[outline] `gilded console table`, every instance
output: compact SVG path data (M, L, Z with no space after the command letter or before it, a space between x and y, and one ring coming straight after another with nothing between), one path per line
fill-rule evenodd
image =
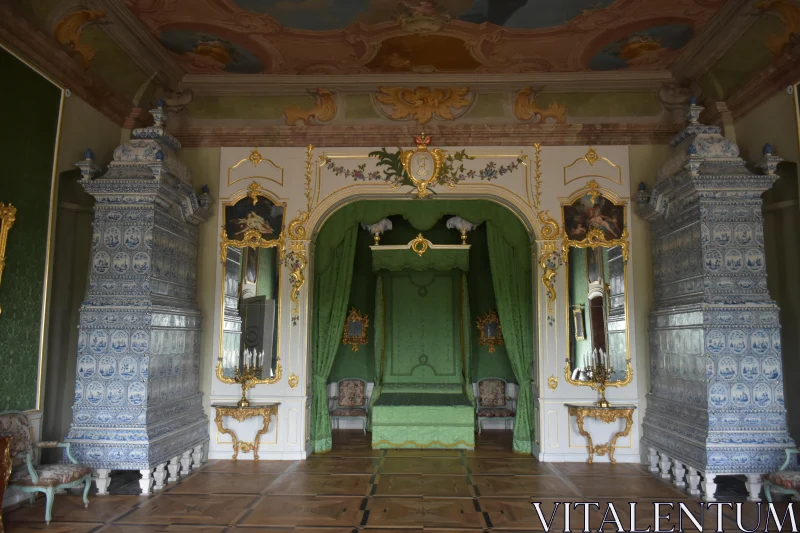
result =
M579 432L582 436L586 438L589 457L587 463L592 464L594 454L602 456L608 453L611 463L617 463L613 456L617 439L629 435L633 425L632 417L636 407L631 405L614 405L607 407L600 407L594 404L564 404L568 409L569 416L575 416ZM608 443L594 445L591 436L584 428L584 418L593 418L608 424L620 419L625 419L625 428L614 435Z
M254 455L254 460L259 460L258 449L261 437L268 432L270 422L272 415L277 416L279 403L272 403L268 404L253 404L241 407L235 404L211 404L216 411L215 421L219 432L227 434L231 436L233 445L233 460L237 460L239 451L246 453L252 451ZM257 432L253 442L239 441L234 432L230 429L223 427L223 417L227 416L233 418L240 422L260 415L263 419L263 428Z

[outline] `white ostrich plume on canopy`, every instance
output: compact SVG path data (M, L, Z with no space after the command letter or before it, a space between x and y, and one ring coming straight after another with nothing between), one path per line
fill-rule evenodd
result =
M446 226L449 229L456 229L460 232L471 232L478 226L470 222L457 216L447 219Z
M368 225L363 223L361 224L362 228L369 231L372 235L378 234L382 234L387 231L392 230L392 222L387 218L379 221L374 224Z

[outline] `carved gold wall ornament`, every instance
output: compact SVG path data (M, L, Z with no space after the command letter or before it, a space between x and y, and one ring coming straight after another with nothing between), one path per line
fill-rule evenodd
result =
M632 417L636 407L634 406L620 406L612 408L602 408L593 406L566 404L568 411L568 416L575 416L579 432L587 441L588 456L587 464L593 464L593 455L605 456L603 455L608 454L611 464L617 463L613 456L616 448L616 442L618 438L625 437L629 435L633 425ZM605 423L611 423L617 420L621 419L625 421L625 428L621 431L616 433L607 444L594 445L591 436L584 428L584 418L593 418L601 421Z
M589 147L586 154L582 157L580 157L568 165L564 167L564 185L576 180L589 177L595 177L609 180L618 184L622 184L622 167L614 163L609 159L599 155L593 147ZM601 174L594 173L568 177L568 170L578 165L588 162L589 166L593 167L599 162L605 164L613 170L615 177L612 177Z
M375 96L376 101L391 107L391 112L383 112L392 120L415 120L418 125L424 125L434 118L452 121L461 116L470 108L476 98L467 87L457 88L437 88L419 87L412 89L400 87L379 87L379 91Z
M269 240L264 239L260 231L254 228L246 230L241 240L233 239L228 239L225 227L223 226L221 234L220 251L220 261L224 264L227 258L227 251L228 247L248 248L269 248L274 247L278 248L279 253L279 257L283 260L285 256L285 245L282 231L279 239Z
M521 90L517 93L514 101L513 110L514 116L518 119L524 121L530 121L535 124L544 122L548 118L554 118L557 124L562 124L566 122L566 107L554 101L545 109L539 108L535 102L537 95L531 86Z
M56 25L54 31L54 37L59 44L70 48L71 53L77 55L81 58L81 62L84 68L88 69L92 60L95 56L95 49L90 45L80 41L82 32L88 27L96 23L106 17L106 12L98 10L82 10L70 13L62 18Z
M287 125L294 126L300 121L307 125L321 125L331 121L335 118L337 111L336 103L333 95L330 91L320 88L314 91L316 102L310 109L302 110L297 104L289 104L284 110Z
M541 163L541 143L534 143L534 170L535 186L533 207L537 212L537 218L541 225L540 231L542 239L547 240L557 239L559 233L559 224L553 219L548 210L541 210L541 182L542 178Z
M9 231L15 222L17 209L10 204L6 205L0 202L0 284L2 281L2 276L5 265L7 240ZM0 306L0 313L2 313L2 309Z
M547 300L548 319L554 315L554 304L556 299L555 282L558 267L561 263L561 256L556 250L556 243L542 243L542 252L539 259L539 265L542 270L542 275L541 280L545 288Z
M353 352L357 352L360 345L365 345L368 341L367 333L369 324L369 319L367 315L359 313L356 308L352 308L346 318L344 325L342 339L342 344L351 346Z
M258 166L259 163L263 161L263 158L258 149L259 148L255 148L251 153L248 159L253 165L254 167Z
M553 374L547 380L549 388L554 391L555 391L558 385L558 378L557 376Z
M219 433L231 435L233 447L233 453L232 460L237 460L239 452L248 453L252 451L254 455L254 460L259 461L258 449L261 437L268 432L270 422L272 415L277 416L279 403L273 404L254 405L243 407L228 405L215 404L211 406L216 410L215 422ZM239 441L235 433L230 429L223 427L223 419L225 416L233 418L240 423L252 417L261 416L263 419L263 426L256 434L253 442L249 442Z
M285 261L286 266L290 269L290 281L291 289L290 298L293 304L291 319L293 327L299 322L299 294L301 289L305 282L304 271L307 264L307 260L304 253L303 243L294 241L291 245L291 250L287 253Z
M476 324L479 334L478 341L478 345L487 346L489 353L495 353L495 346L499 346L504 344L502 333L502 328L497 313L495 309L491 309L487 314L477 317Z
M299 383L299 379L297 375L293 373L289 376L288 381L288 383L291 389L292 389L296 388Z
M264 191L263 190L258 183L254 181L248 187L248 191L247 196L251 198L253 205L257 204L259 196L262 196Z
M313 153L314 147L310 144L306 146L306 162L305 185L304 195L306 199L306 211L298 211L298 215L291 222L288 229L290 238L300 240L306 239L306 230L305 225L309 218L312 208L313 189L312 184L313 160Z
M573 240L569 240L565 232L563 233L562 248L562 255L564 263L568 263L568 252L570 247L583 248L590 248L601 247L612 248L616 246L620 246L623 260L627 262L629 255L628 233L627 228L623 229L620 239L607 240L602 231L596 228L591 228L585 239L579 241Z
M430 245L430 241L424 238L421 233L409 243L410 248L421 257L428 249Z
M417 198L425 198L431 194L428 188L436 183L440 172L445 162L445 154L441 149L435 148L429 151L428 146L431 142L431 138L423 132L414 139L417 146L417 150L411 150L403 151L400 156L400 160L404 170L411 180L413 184L417 189Z

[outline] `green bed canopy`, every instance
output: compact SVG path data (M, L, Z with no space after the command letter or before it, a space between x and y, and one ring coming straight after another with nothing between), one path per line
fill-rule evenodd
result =
M323 453L332 449L331 428L327 404L327 381L337 352L351 289L356 242L360 224L372 224L393 215L400 215L421 233L430 230L445 215L458 216L475 224L486 223L491 274L508 357L520 389L514 431L514 452L532 454L534 431L531 380L534 353L532 287L531 237L515 214L499 204L484 200L431 200L364 200L345 206L331 215L316 236L314 249L315 283L312 323L312 405L311 436L314 453ZM408 259L401 259L413 269L434 268L415 261L420 256L406 249ZM463 259L436 259L450 265L454 261L464 266ZM376 379L380 371L380 363L376 361Z

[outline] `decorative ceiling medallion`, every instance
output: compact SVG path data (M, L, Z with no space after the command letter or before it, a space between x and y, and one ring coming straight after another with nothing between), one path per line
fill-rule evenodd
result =
M378 92L374 97L375 106L377 111L391 120L415 120L418 125L424 125L434 118L452 121L464 115L471 107L475 100L475 95L466 87L437 88L419 87L412 89L400 87L380 87Z
M404 170L411 180L413 184L417 189L417 198L425 198L431 194L428 187L436 183L440 172L445 162L445 157L444 153L441 149L435 148L429 151L428 146L431 142L431 138L423 132L419 136L415 137L415 142L417 146L416 150L403 151L400 156L400 160Z

